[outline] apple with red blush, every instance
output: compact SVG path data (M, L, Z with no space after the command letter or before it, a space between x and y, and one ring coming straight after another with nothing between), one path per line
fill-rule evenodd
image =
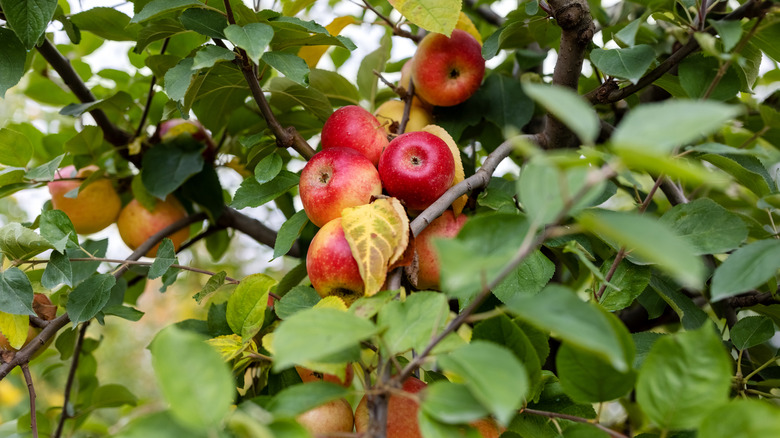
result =
M313 287L321 297L336 296L342 299L348 305L364 295L364 283L360 274L357 262L354 258L342 226L342 219L338 217L325 224L315 235L311 242L307 253L306 264L308 275Z
M423 290L440 290L440 265L439 258L434 243L435 239L441 239L454 238L466 223L467 219L467 215L461 214L456 217L451 210L446 210L443 214L431 222L420 234L415 237L414 243L418 258L417 284L417 288Z
M321 133L321 141L322 149L326 150L336 147L344 147L356 150L372 162L376 166L382 152L388 143L387 135L381 124L373 114L358 105L349 105L338 109L326 120Z

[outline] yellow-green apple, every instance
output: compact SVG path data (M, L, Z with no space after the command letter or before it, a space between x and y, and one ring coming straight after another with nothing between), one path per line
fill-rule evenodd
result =
M358 265L353 256L343 230L341 217L329 221L317 232L312 240L307 253L306 263L308 275L312 285L321 297L336 296L342 298L348 306L364 294L364 284L360 274Z
M424 100L434 105L441 106L453 106L463 102L476 92L480 85L484 76L485 66L485 61L481 53L481 46L473 36L461 29L455 29L449 38L443 34L433 33L427 34L419 44L412 61L412 76L415 86L415 94Z
M387 136L380 123L374 115L360 106L350 105L338 109L326 120L321 133L321 143L323 151L335 147L344 147L353 149L361 153L376 166L383 150L388 144Z
M378 107L375 113L377 118L382 124L388 134L400 134L398 131L405 107L405 102L398 100L388 100ZM421 105L413 102L410 108L409 117L404 132L420 131L424 127L433 123L433 118L429 111Z
M317 407L311 409L297 416L296 420L310 432L313 436L325 435L335 433L345 433L352 432L353 428L354 420L352 409L350 405L345 399L341 398L326 403Z
M409 91L411 87L412 77L412 58L410 58L403 66L401 70L401 77L399 81L399 85L407 91ZM423 100L415 94L413 98L413 103L423 108L430 113L434 106Z
M303 383L308 383L318 381L324 381L334 383L346 387L350 387L354 376L354 371L351 364L347 364L346 368L345 377L342 381L338 376L331 374L316 372L310 369L300 366L294 366Z
M344 147L333 147L319 152L310 159L302 171L299 186L299 190L304 210L311 221L318 226L322 226L333 219L340 217L343 209L363 205L370 202L372 198L381 194L382 186L377 169L369 159L353 149Z
M52 303L48 296L41 293L35 293L32 305L34 311L38 317L46 321L52 321L56 316L57 306ZM9 341L6 336L0 333L0 353L5 352L15 352L27 345L40 333L42 329L34 326L30 325L28 330L27 337L22 347L18 349L11 346ZM37 350L32 357L33 360L40 355L53 341L55 337L52 337L44 343L42 347Z
M157 200L153 209L149 210L135 199L126 205L122 210L117 221L120 236L128 247L134 250L159 231L186 216L187 212L177 199L169 195L164 201ZM172 241L176 250L189 236L189 228L185 227L168 236ZM148 257L155 257L159 246L159 243L145 254Z
M164 121L160 124L159 131L160 139L164 142L177 137L185 133L189 135L195 140L199 142L204 143L206 147L202 154L205 161L211 163L216 157L216 146L210 134L201 123L196 120L188 120L177 118Z
M394 394L389 397L387 409L387 431L386 438L422 438L418 423L418 416L419 404L414 396L410 396ZM355 430L359 433L368 431L369 427L369 418L367 397L365 395L361 400L356 408L355 415ZM410 395L416 394L427 386L423 381L413 377L409 377L404 382L401 389Z
M69 192L79 187L83 183L82 179L86 178L100 169L96 166L87 166L77 172L74 166L67 166L57 172L57 179L47 184L51 197L51 202L53 208L64 212L70 219L77 233L82 234L91 234L106 228L116 220L121 208L121 201L111 181L105 178L101 178L91 183L79 191L77 197L73 198L64 196Z
M466 215L461 214L456 217L451 210L446 210L442 215L431 222L419 235L415 237L414 243L418 258L417 287L422 290L438 290L440 287L440 270L439 259L435 249L434 240L442 238L452 238L456 236L465 223L467 219Z
M379 175L383 186L389 195L397 198L404 202L408 208L416 210L423 210L436 200L451 186L455 173L455 163L449 147L444 140L430 133L422 131L418 131L400 135L391 141L380 158L379 167Z

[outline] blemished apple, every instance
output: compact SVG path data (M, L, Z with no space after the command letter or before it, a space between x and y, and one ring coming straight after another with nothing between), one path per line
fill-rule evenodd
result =
M473 36L461 29L455 29L449 38L443 34L433 33L427 34L419 44L412 61L412 79L415 85L415 94L424 100L436 106L453 106L463 102L476 92L480 86L485 73L485 62L481 52L481 46Z
M309 431L312 435L316 436L337 433L345 433L352 432L353 428L354 420L352 409L350 405L345 399L341 398L326 403L311 409L297 416L296 420Z
M68 166L57 171L57 179L48 183L48 189L51 195L51 202L54 209L63 211L70 219L77 233L82 234L91 234L103 230L117 220L121 207L121 201L111 181L105 178L98 179L80 190L76 198L71 198L64 196L69 192L79 187L84 181L70 178L86 178L100 168L96 166L88 166L76 172L75 166Z
M324 381L338 384L347 388L351 386L354 375L354 371L351 364L347 364L346 368L345 377L342 381L337 375L316 372L310 369L300 366L295 366L295 368L303 383L308 383L318 381Z
M353 149L342 147L333 147L317 153L308 162L301 173L299 188L302 203L308 217L316 226L322 226L328 222L340 216L343 209L368 204L372 198L382 194L382 185L378 172L373 163L364 156Z
M419 235L415 237L414 243L418 258L417 287L422 290L440 290L440 268L439 259L433 241L440 238L454 238L466 223L468 216L461 214L456 217L451 210L446 210L442 215L431 222Z
M379 166L379 175L383 186L389 195L397 198L405 203L406 207L415 210L424 210L450 188L455 174L455 163L449 147L444 140L428 132L418 131L400 135L391 141L380 159Z
M194 140L204 143L206 147L202 154L205 161L211 163L216 157L216 146L210 134L201 123L196 120L187 120L179 118L162 121L159 128L159 136L162 141L167 141L185 133L189 134Z
M387 135L380 123L374 115L360 106L351 105L340 108L332 113L323 126L321 134L321 143L323 151L335 147L344 147L356 150L370 160L376 166L382 152L388 143Z
M56 316L57 308L45 294L39 293L35 293L33 299L32 308L38 317L46 321L52 321ZM9 351L17 351L26 346L41 332L41 328L30 326L28 330L27 337L22 346L18 349L11 346L9 341L5 335L0 332L0 352ZM40 348L34 354L31 359L35 359L50 346L55 337L52 337Z
M419 428L418 419L419 404L414 397L407 397L402 395L394 394L389 397L387 411L387 431L386 438L421 438L422 435ZM369 428L369 418L367 397L365 395L361 400L356 408L354 417L355 425L355 429L357 433L366 432ZM405 392L412 394L416 394L427 386L425 382L413 377L409 377L404 382L401 389Z
M376 117L382 124L388 134L401 134L397 132L402 120L405 107L405 102L398 100L388 100L378 107L375 113ZM409 118L406 125L404 132L420 131L426 126L433 123L433 118L429 111L419 104L413 103L410 108Z
M308 275L312 285L321 297L336 296L342 298L348 306L357 299L364 295L364 283L360 275L358 264L353 256L343 230L341 217L329 221L317 232L312 240L307 253L306 263Z
M163 201L157 200L154 208L150 211L135 199L128 203L122 210L117 220L117 224L121 238L129 248L134 250L156 233L175 222L187 216L187 212L177 199L171 195ZM176 250L189 236L189 228L185 227L168 236L172 241ZM146 257L156 257L159 243L145 254Z

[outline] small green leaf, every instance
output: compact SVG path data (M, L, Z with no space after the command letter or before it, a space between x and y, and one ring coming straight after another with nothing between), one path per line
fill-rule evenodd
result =
M25 260L53 247L47 240L28 228L24 227L18 223L13 222L0 228L0 252L4 253L9 259L16 260Z
M643 292L650 282L651 274L651 270L648 266L636 265L624 260L618 264L609 282L612 285L616 286L619 290L608 285L598 302L607 310L612 311L616 311L630 306L637 297ZM601 274L606 276L614 261L614 257L605 261L600 270ZM595 287L600 287L599 282Z
M227 365L213 348L204 342L206 338L194 333L185 331L174 326L169 326L158 333L149 347L152 355L152 364L158 384L177 422L195 431L204 431L218 426L234 404L235 383ZM182 360L186 360L186 366L182 365Z
M255 178L248 178L243 181L236 193L231 205L232 208L241 209L247 207L257 207L273 200L285 193L292 188L298 185L299 179L298 175L283 169L276 178L269 182L264 184L259 184Z
M48 241L52 245L54 249L62 253L70 242L72 248L78 246L78 239L77 234L71 221L63 211L57 210L48 210L41 213L39 225L41 236Z
M136 406L138 401L137 397L127 388L118 384L107 384L96 388L92 394L91 403L91 407L100 408L118 407L126 405Z
M250 23L244 26L230 25L224 29L224 34L230 42L246 51L248 56L255 64L259 64L260 59L264 56L264 53L274 36L274 29L267 24L261 23Z
M14 30L19 39L24 45L28 51L34 48L45 31L47 26L53 17L57 7L57 0L2 0L0 2L8 27Z
M155 279L163 276L172 265L178 262L172 241L168 238L164 238L158 248L156 257L149 270L147 277L149 279Z
M243 279L229 299L226 314L228 324L235 334L240 335L244 341L249 340L259 331L263 324L268 301L268 295L278 282L265 274L253 274Z
M132 419L120 429L114 438L156 438L171 437L208 438L209 434L204 431L200 432L196 432L189 428L184 426L177 422L170 410L165 410L148 414L141 415Z
M276 77L271 80L268 90L272 93L270 101L273 106L285 111L290 110L295 107L300 106L324 122L332 113L332 107L327 97L316 89L304 87L288 78Z
M204 286L198 293L193 296L197 303L200 304L204 298L221 287L224 283L227 276L227 274L225 271L221 271L213 275L212 275Z
M289 292L284 295L281 300L274 304L274 309L277 315L281 319L286 319L300 311L311 308L319 302L321 298L313 288L308 286L298 286L292 288Z
M24 133L5 127L0 130L0 164L3 164L14 167L26 167L33 154L33 145Z
M140 23L152 19L169 12L185 9L189 7L196 7L203 8L207 7L205 4L195 0L152 0L152 1L144 5L142 10L132 17L130 23Z
M163 200L171 193L183 184L187 179L200 172L204 164L202 154L203 144L185 136L165 143L159 143L144 153L143 158L142 180L148 192L159 199Z
M652 47L648 45L641 44L633 47L620 49L612 49L606 50L598 48L592 50L590 56L591 61L604 74L626 79L635 84L643 75L647 69L653 62L656 56L655 51Z
M24 178L28 180L41 181L52 181L55 177L56 171L60 166L60 164L65 156L64 153L47 162L32 169L25 174Z
M678 68L678 76L682 87L690 98L695 99L703 98L709 92L708 99L724 101L734 98L741 87L740 79L735 68L729 68L724 74L720 72L721 64L715 57L705 56L701 54L693 54L682 61ZM717 76L722 75L714 89L710 92L710 87Z
M116 283L116 279L110 274L97 274L88 278L78 285L74 289L69 295L66 310L72 322L74 328L80 323L91 319L100 312L107 303L110 297L111 290Z
M278 393L266 407L275 417L288 418L292 418L309 410L331 401L346 397L348 394L348 390L342 386L331 382L320 381L294 385L286 388Z
M57 251L53 251L47 264L41 279L41 284L48 289L54 289L61 284L64 284L72 287L73 284L72 279L73 276L71 262L65 255Z
M539 292L549 283L555 272L555 264L540 251L536 250L529 255L520 265L492 290L494 295L505 304L509 304L516 299L526 296L534 295Z
M701 198L688 203L675 206L661 217L660 222L668 225L677 234L691 244L697 254L714 254L725 253L738 247L748 237L748 230L743 220L736 214L729 211L709 198Z
M780 264L780 240L774 239L768 239L754 242L743 247L731 254L716 270L712 278L711 297L712 301L718 301L759 287L777 275Z
M387 62L390 58L391 40L389 36L381 38L379 48L364 57L361 62L358 70L356 82L361 95L364 99L368 100L368 110L374 111L376 95L378 90L378 77L372 72L377 71L384 71Z
M740 20L707 20L716 30L721 38L720 38L723 43L723 50L726 52L730 52L732 48L734 48L741 38L742 34L742 25Z
M254 172L254 176L258 183L263 184L271 181L277 176L282 169L283 165L283 161L280 155L276 153L271 153L260 161L255 167Z
M28 278L19 268L12 267L0 272L0 312L3 312L16 315L36 315L32 307L34 295L32 286Z
M177 65L166 72L164 78L164 88L166 93L172 101L182 102L190 85L194 72L193 68L194 58L183 58Z
M461 2L458 0L389 0L393 7L397 10L410 22L429 31L443 34L449 37L455 28L461 9Z
M71 21L77 26L80 31L86 31L91 32L100 37L108 40L119 41L135 41L139 30L140 26L136 25L130 25L130 17L119 11L113 8L107 7L94 7L92 8L70 16Z
M24 74L26 57L27 52L24 46L13 31L9 29L0 28L0 98L4 98L6 91L17 84L21 79Z
M704 418L698 431L698 436L710 438L730 438L743 437L747 438L758 437L771 437L780 436L780 410L777 406L766 401L754 399L741 399L737 398L715 409Z
M186 29L194 31L206 36L213 38L225 39L224 30L228 25L227 17L218 11L200 8L191 8L184 11L178 19Z
M304 85L308 84L309 67L304 60L295 54L284 52L268 52L263 55L263 61L281 73L289 79L299 84Z
M754 169L745 166L750 164L744 160L740 160L737 155L731 155L727 156L715 154L705 154L699 158L714 165L730 175L740 184L759 196L766 196L772 192L767 180Z
M556 367L559 379L564 390L575 402L584 403L598 403L616 399L626 394L633 388L636 377L636 373L632 370L621 372L617 370L601 357L587 351L575 347L565 341L556 355Z
M195 54L192 70L197 70L214 66L217 62L224 61L232 61L235 57L235 53L228 49L214 45L206 45Z
M446 298L443 294L431 292L418 292L407 297L405 301L392 301L386 304L378 313L377 324L383 331L383 352L387 355L395 355L413 349L420 351L426 347L432 338L442 331L447 320L449 309Z
M523 84L525 92L548 111L572 130L584 144L592 144L597 137L600 129L600 121L595 111L583 98L570 89L558 86L551 86L527 82Z
M775 328L774 324L770 318L766 316L748 316L738 321L730 331L732 341L737 349L743 350L763 343L771 339L775 333Z
M274 248L274 259L287 254L300 236L304 228L309 222L309 220L304 210L301 210L297 212L286 221L282 225L276 237Z
M426 395L420 407L424 412L439 421L450 424L466 423L478 420L489 415L489 411L476 399L465 385L453 383L446 381L437 381L427 387L426 391Z

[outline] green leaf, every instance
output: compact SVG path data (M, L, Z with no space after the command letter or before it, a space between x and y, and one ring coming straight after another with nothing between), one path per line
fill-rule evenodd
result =
M321 92L328 98L332 106L355 105L360 105L360 95L355 85L338 73L326 70L316 69L312 69L309 73L309 86Z
M200 172L204 164L202 154L203 144L188 137L178 137L172 141L158 144L144 152L143 159L142 180L148 192L159 199L163 200L171 193L183 184L187 179Z
M6 127L0 130L0 164L3 164L14 167L26 167L33 154L33 146L29 139L21 132Z
M738 115L742 111L737 107L711 101L696 101L674 100L661 103L654 103L642 105L629 113L618 126L612 137L612 143L616 149L642 150L654 152L658 154L668 154L676 147L682 146L711 133L722 127L725 123Z
M284 295L281 300L274 304L274 309L277 315L281 319L286 319L300 311L311 308L319 302L321 298L313 288L308 286L298 286L292 288L289 292Z
M273 200L285 193L292 188L298 185L299 179L298 175L283 169L276 178L265 184L259 184L255 178L248 178L243 181L236 193L231 205L232 208L241 209L247 207L257 207Z
M123 386L118 384L110 384L97 387L92 394L91 407L99 408L118 407L126 405L135 406L137 405L138 399L130 390Z
M60 164L65 156L66 155L62 154L49 161L32 169L25 174L24 178L28 180L43 181L53 181L57 170L60 166Z
M604 358L596 355L591 352L583 350L564 342L558 351L556 358L556 368L561 385L566 393L576 402L583 403L598 403L613 400L625 395L633 388L636 377L636 373L632 370L621 372L612 367Z
M461 9L461 2L458 0L390 0L390 3L407 19L412 23L429 31L443 34L449 37L455 28Z
M678 76L680 80L680 84L690 98L695 99L703 98L708 91L711 85L719 73L720 67L719 61L713 57L706 57L702 54L694 54L684 59L680 64L678 68ZM723 101L728 100L736 96L741 87L740 79L735 69L729 68L720 78L719 82L709 96L708 99Z
M151 344L152 364L158 384L165 399L170 406L170 410L178 422L196 431L205 430L219 425L225 415L229 412L234 401L235 384L228 366L213 348L204 342L205 338L194 333L185 331L174 326L169 326L158 333ZM182 361L186 357L186 366L182 366Z
M117 280L111 274L97 274L88 278L76 286L73 291L69 294L66 309L74 328L80 323L91 319L100 312L107 303L110 297L110 293Z
M204 8L208 6L196 0L153 0L150 2L146 3L140 11L133 16L130 22L133 23L141 23L157 17L166 13L185 9L189 7L195 7Z
M254 176L258 183L263 184L269 182L275 178L283 168L283 161L280 155L276 153L271 153L260 161L255 167L254 172Z
M651 269L647 266L635 265L623 259L618 265L600 299L599 302L607 311L615 311L623 309L631 305L636 298L643 292L650 282L651 274ZM605 276L610 269L614 261L613 257L604 262L600 270L601 274ZM619 290L609 285L610 284L616 286ZM596 287L600 287L600 283L596 283Z
M692 330L701 327L709 318L706 313L702 310L687 296L681 292L679 286L672 280L654 271L650 284L660 297L664 301L679 315L683 326L686 330Z
M71 21L77 26L80 31L86 31L91 32L100 37L108 40L117 41L136 41L140 26L136 25L128 26L130 23L130 17L119 11L113 8L107 7L95 7L70 16Z
M586 229L600 236L614 246L623 246L632 254L632 261L656 264L671 275L682 284L694 288L702 287L705 271L703 263L690 245L683 241L665 225L646 216L631 213L600 210L589 210L580 215L578 221Z
M320 361L345 350L358 347L359 342L372 336L377 333L378 329L372 322L346 312L330 308L313 308L300 311L281 322L274 334L272 345L274 356L273 370L280 371L293 365L309 361Z
M32 307L34 295L32 286L27 276L18 267L12 267L0 272L0 312L3 312L16 315L36 315Z
M183 101L191 82L194 72L193 68L194 62L194 58L185 58L179 62L176 66L170 69L165 73L164 80L164 88L166 93L170 99L179 102Z
M518 298L535 294L539 292L546 286L553 276L555 272L555 264L551 261L540 251L536 250L529 255L520 265L492 290L493 294L505 304L509 304Z
M604 50L599 48L593 49L590 54L590 60L603 74L617 77L627 79L635 84L643 75L647 69L653 62L656 56L654 49L648 45L641 44L629 48Z
M522 405L527 392L529 383L524 366L511 351L502 346L490 342L476 340L438 359L439 366L445 371L456 375L464 381L465 385L476 399L495 416L498 422L504 425L508 424L517 411Z
M727 401L731 384L731 361L713 327L708 323L696 331L682 332L662 337L656 341L640 369L636 389L636 399L642 409L655 424L665 429L691 429L696 427L704 417Z
M258 64L265 51L273 38L274 34L274 30L270 25L263 23L250 23L244 26L230 25L224 29L224 33L228 40L236 46L242 48L247 52L247 56L256 64Z
M780 23L771 23L758 29L759 30L749 41L776 62L780 62L780 47L778 47L777 42L780 37Z
M741 38L742 34L742 26L740 20L733 20L729 21L725 20L708 20L711 25L715 28L723 44L723 48L724 52L730 52L732 48L734 48Z
M769 340L775 335L775 329L773 321L768 316L748 316L738 321L730 331L731 339L737 349L742 350L756 346Z
M228 49L214 45L206 45L195 54L193 64L191 68L195 70L212 67L218 62L223 61L232 61L235 57L235 53Z
M88 258L90 257L101 258L106 256L108 245L108 239L97 241L87 240L81 243L80 248L72 248L66 249L65 255L69 258ZM85 280L95 273L100 265L100 261L90 262L83 262L83 261L72 265L73 281L74 285L78 284Z
M102 312L106 315L116 316L123 319L134 322L139 321L144 314L143 312L131 307L122 305L113 305L109 304L103 308Z
M595 111L583 98L570 89L558 86L551 86L527 82L523 84L523 88L527 94L568 127L586 144L592 144L598 136L600 129L600 121Z
M166 19L160 19L148 24L138 32L137 43L133 50L134 53L141 54L151 43L185 33L188 30L177 20L165 18ZM181 58L173 55L152 55L163 59L173 59L174 65ZM147 61L151 62L151 59L147 58Z
M427 387L425 397L420 407L422 411L439 421L450 424L468 423L485 417L489 415L488 410L476 399L465 385L453 383L446 381L437 381Z
M24 227L18 223L11 223L0 228L0 252L4 253L10 260L25 260L53 247L47 240L28 228Z
M364 99L368 100L368 109L372 112L375 108L375 101L379 83L374 71L385 72L385 67L390 57L391 41L389 36L385 36L380 41L380 47L364 57L358 70L356 82L361 95Z
M204 125L213 132L220 132L224 127L229 125L234 111L245 107L245 100L250 94L246 80L237 66L232 63L218 63L199 77L202 81L199 87L191 87L184 102L194 99L192 110Z
M777 406L761 400L751 399L735 399L714 410L704 418L698 431L698 436L707 438L766 437L780 436L780 410Z
M331 401L346 397L348 394L348 390L342 386L334 383L322 381L318 381L302 384L297 384L284 389L274 396L273 400L265 408L277 418L293 418L302 413Z
M487 101L484 106L486 111L482 114L486 120L490 121L505 130L510 127L515 130L510 134L518 133L534 114L534 105L532 100L523 92L523 84L502 74L494 74L487 77L479 90L479 96Z
M41 279L41 284L48 289L54 289L61 284L64 284L70 287L74 286L72 279L73 276L71 263L65 255L54 250L51 254Z
M306 88L287 78L280 77L276 77L271 80L268 88L271 93L270 103L277 108L283 111L288 111L295 107L300 106L314 115L320 120L324 122L332 114L332 108L328 99L323 93L311 88Z
M309 67L304 60L295 54L284 52L268 52L263 55L263 61L281 73L289 79L299 84L306 85L308 84Z
M0 5L4 13L6 22L9 27L14 30L19 40L23 43L27 50L33 49L45 31L47 26L53 17L57 7L57 0L1 0Z
M737 215L727 210L709 198L701 198L688 203L675 206L661 217L660 222L666 224L678 235L691 244L696 254L712 254L725 253L738 247L748 237L748 230L743 220Z
M192 8L186 10L180 15L179 20L186 29L191 30L212 38L216 38L225 39L224 30L228 25L226 16L217 11L199 8Z
M639 30L641 25L645 20L644 16L642 18L632 21L615 34L614 33L614 37L618 40L629 46L634 46L637 33Z
M761 197L768 195L772 191L766 179L752 169L747 168L744 164L749 164L744 161L739 162L736 155L732 155L728 156L712 154L705 154L699 158L714 165L730 175L739 183Z
M213 275L212 275L204 286L198 293L193 296L193 297L199 305L204 298L214 292L218 289L224 285L227 274L225 271L221 271Z
M300 236L304 228L309 222L309 220L304 210L301 210L297 212L286 221L282 225L278 233L277 234L274 249L273 260L286 254L287 254Z
M57 210L47 210L42 213L40 217L40 222L39 226L42 237L52 244L53 248L57 251L62 253L69 242L73 248L78 246L78 239L77 234L72 223L68 217L63 211Z
M711 296L712 301L718 301L759 287L775 276L780 268L780 240L774 239L768 239L751 243L739 249L733 253L716 269L712 279Z
M143 415L133 418L123 427L119 431L115 436L117 438L164 438L171 437L208 438L209 434L205 432L196 432L189 428L184 426L177 422L173 416L171 411L166 410Z
M623 372L629 369L631 363L629 359L630 355L625 351L622 339L622 334L615 328L606 315L594 304L589 304L582 301L570 290L559 285L549 285L541 292L535 296L516 301L508 308L521 319L541 329L551 332L552 336L556 337L580 348L595 353L604 359L619 371Z
M164 238L158 248L156 257L149 270L147 277L149 279L155 279L160 277L167 272L171 265L178 262L173 244L170 238Z
M264 274L253 274L243 279L228 300L226 317L228 324L235 334L240 335L245 342L250 339L259 331L263 324L268 301L269 294L277 284L276 280Z
M98 155L103 144L103 137L101 129L96 126L85 126L81 131L72 138L65 142L65 152L68 152L74 155L88 155L94 158Z
M25 71L25 64L27 52L24 46L13 31L9 29L0 28L0 98L4 98L6 91L17 84L21 79Z
M405 352L411 349L419 351L425 348L433 337L442 331L449 315L449 308L446 298L443 294L432 292L418 292L407 297L405 301L390 301L378 312L377 325L384 331L382 337L385 342L381 344L383 353L389 356Z

